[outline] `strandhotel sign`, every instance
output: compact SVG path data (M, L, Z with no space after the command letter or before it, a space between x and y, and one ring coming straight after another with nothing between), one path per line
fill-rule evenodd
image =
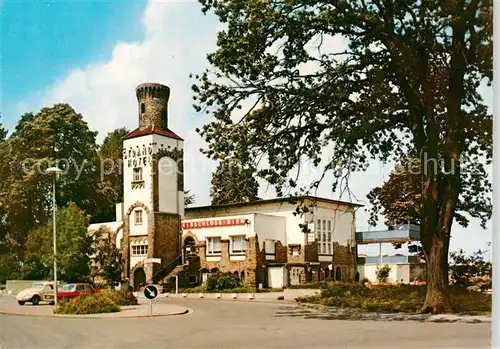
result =
M235 226L248 224L246 219L238 218L240 219L224 219L205 221L199 221L187 222L183 223L183 229L209 228L212 227L218 227Z

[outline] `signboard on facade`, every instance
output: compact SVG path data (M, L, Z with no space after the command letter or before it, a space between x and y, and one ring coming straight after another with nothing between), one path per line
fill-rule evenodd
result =
M154 263L161 264L161 259L159 258L147 258L143 260L143 264Z
M184 222L183 225L183 229L194 229L200 228L223 227L230 226L245 225L247 221L247 220L243 218L238 218L236 219L224 219L205 221L200 221Z

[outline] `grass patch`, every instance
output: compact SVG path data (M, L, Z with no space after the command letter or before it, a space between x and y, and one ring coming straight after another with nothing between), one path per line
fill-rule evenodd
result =
M426 286L395 285L373 286L370 288L364 286L360 283L343 283L334 282L321 285L321 291L319 295L298 298L300 302L308 303L312 303L336 307L353 308L373 312L396 313L394 312L418 313L422 306L425 298L426 290ZM491 295L478 292L472 292L460 287L456 287L450 286L450 292L451 302L455 313L475 315L491 313Z

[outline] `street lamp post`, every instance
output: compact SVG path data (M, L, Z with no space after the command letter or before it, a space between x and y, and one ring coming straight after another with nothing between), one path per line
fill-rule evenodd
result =
M56 179L56 175L63 171L56 167L50 167L44 172L47 174L53 174L53 193L52 198L53 203L52 207L53 215L53 244L54 262L53 266L54 274L54 306L57 307L57 298L58 294L57 283L57 263L56 258L57 254L56 233Z

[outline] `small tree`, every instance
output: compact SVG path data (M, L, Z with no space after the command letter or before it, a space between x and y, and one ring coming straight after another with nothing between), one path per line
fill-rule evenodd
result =
M70 202L68 206L61 209L57 212L57 248L58 278L68 282L88 281L90 273L90 256L93 252L92 245L92 240L87 231L89 219L74 203ZM27 279L53 278L53 242L52 238L53 230L51 222L46 225L34 230L29 234L26 246L26 254L23 264L23 277Z
M116 286L121 281L121 277L123 270L122 255L120 251L112 241L110 231L106 228L102 227L94 234L95 248L95 253L92 259L94 263L94 274L101 275L111 287Z
M380 282L387 282L391 269L388 265L384 265L383 267L378 268L376 272L377 280Z
M251 166L244 167L243 165L234 160L223 160L218 166L216 170L212 175L212 186L210 195L212 199L212 204L214 205L238 203L246 201L253 201L258 200L258 192L259 186L257 181L255 178L256 169Z

